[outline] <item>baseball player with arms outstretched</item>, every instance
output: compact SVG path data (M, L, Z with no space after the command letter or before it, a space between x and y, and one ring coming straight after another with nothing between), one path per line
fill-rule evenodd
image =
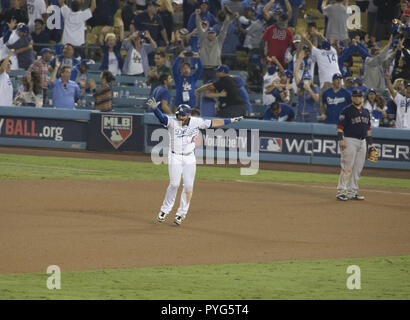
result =
M338 184L338 191L336 196L337 200L345 201L350 200L364 200L364 196L358 195L358 181L366 159L366 141L369 148L374 148L372 139L371 130L370 114L368 110L363 107L363 92L357 88L352 91L352 104L344 109L340 115L337 126L337 132L341 154L341 171Z
M174 220L175 224L180 225L185 218L188 211L193 192L193 187L196 170L196 160L194 152L196 137L200 134L199 129L217 128L241 120L243 117L227 119L219 119L207 120L195 117L191 117L191 107L186 104L182 104L177 107L176 118L164 115L158 107L159 103L154 98L150 98L147 103L152 109L155 115L158 119L168 130L170 140L168 158L168 165L170 181L163 203L157 218L158 222L163 222L173 207L182 176L183 182L183 190L181 195L180 204Z

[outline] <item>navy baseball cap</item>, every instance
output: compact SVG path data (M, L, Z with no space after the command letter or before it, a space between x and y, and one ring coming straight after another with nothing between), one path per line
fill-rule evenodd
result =
M327 40L323 40L321 43L321 48L325 50L330 50L331 46L331 43Z
M355 90L352 90L352 96L358 96L363 97L363 93L362 90L357 89L353 89Z
M210 3L207 1L209 0L199 0L199 5L206 4Z
M408 82L405 84L405 88L409 87L410 86L410 82Z
M304 74L302 78L302 80L313 80L312 76L309 74Z
M29 31L29 29L27 25L25 24L23 24L19 26L17 30L18 31L28 33Z
M229 68L227 65L221 65L217 67L216 67L215 71L218 72L222 72L228 74L229 74L230 69Z
M335 73L332 78L332 80L339 79L339 78L342 79L343 79L343 78L342 74L338 73Z
M217 33L215 29L213 27L209 27L207 31L207 33L215 33L216 34Z
M46 53L49 53L54 54L54 51L48 48L43 48L40 52L40 54L41 56Z
M367 94L373 93L377 94L376 90L373 88L371 88L369 89Z
M185 104L181 104L177 107L177 111L175 113L176 115L180 115L184 116L192 113L191 107L189 105Z

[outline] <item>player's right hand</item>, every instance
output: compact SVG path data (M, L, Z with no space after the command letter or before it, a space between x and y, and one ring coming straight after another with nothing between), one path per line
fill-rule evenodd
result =
M161 102L158 102L154 99L156 98L150 97L152 98L148 99L147 104L151 109L155 110Z

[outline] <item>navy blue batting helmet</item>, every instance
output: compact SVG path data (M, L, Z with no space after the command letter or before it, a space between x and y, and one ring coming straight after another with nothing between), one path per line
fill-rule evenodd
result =
M177 108L176 115L180 115L185 116L192 113L191 107L189 105L185 104L180 104Z

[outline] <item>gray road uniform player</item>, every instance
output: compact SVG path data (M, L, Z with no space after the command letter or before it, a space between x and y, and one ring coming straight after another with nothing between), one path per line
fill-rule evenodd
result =
M337 199L342 201L353 200L364 200L364 197L358 194L358 182L365 163L367 153L366 142L369 147L373 146L372 143L370 115L369 111L363 107L363 93L359 90L352 90L352 104L344 109L340 114L337 126L337 131L341 155L341 171L337 188Z

